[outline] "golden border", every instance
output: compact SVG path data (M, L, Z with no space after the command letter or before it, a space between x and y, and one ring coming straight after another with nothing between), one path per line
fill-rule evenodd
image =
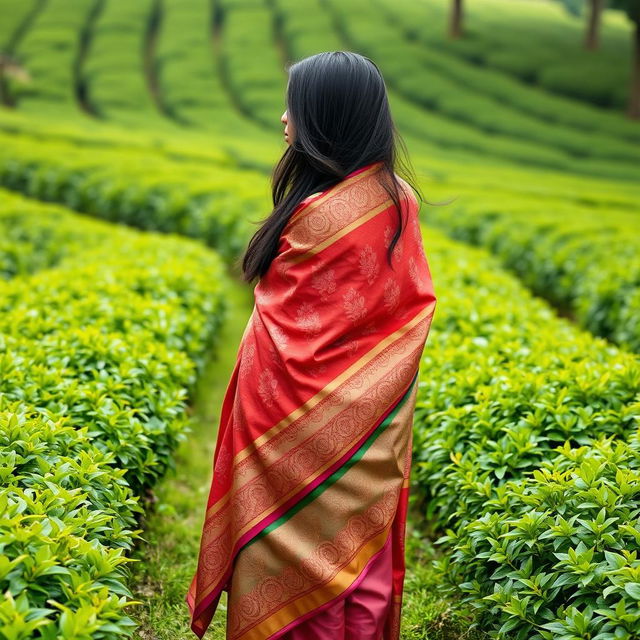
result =
M243 526L237 533L237 539L241 538L245 533L253 528L258 523L266 517L268 517L283 504L307 485L313 482L338 460L343 456L346 450L350 450L361 438L363 434L359 433L350 442L334 455L332 459L327 462L315 472L301 481L277 502L269 506L267 511L261 512ZM403 481L402 488L407 487L410 479L406 478ZM378 416L378 421L382 416ZM403 416L402 411L399 415ZM399 419L397 415L395 419Z
M288 263L296 264L304 261L316 255L342 238L380 213L388 209L393 203L392 199L387 199L384 203L367 212L348 225L341 229L325 240L306 252L297 256L288 259Z
M333 392L350 377L366 365L381 352L391 344L402 337L412 329L432 311L436 303L435 299L414 316L410 321L382 340L341 374L328 383L325 387L279 422L252 442L235 456L232 465L234 466L250 455L259 447L266 443L295 421L313 409L316 405ZM230 498L230 492L228 492L215 503L208 508L205 516L208 520L223 507Z
M371 167L353 176L344 179L340 182L325 191L325 195L311 202L303 207L291 217L291 221L298 220L300 216L305 216L326 201L330 197L334 196L342 191L349 185L354 184L376 172L381 168L382 161L379 161Z

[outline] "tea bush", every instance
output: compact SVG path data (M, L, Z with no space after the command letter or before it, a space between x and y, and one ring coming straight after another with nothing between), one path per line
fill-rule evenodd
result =
M124 608L132 604L127 586L126 552L139 536L135 518L142 512L137 498L175 465L171 455L188 430L187 402L199 372L217 344L219 329L227 311L225 266L220 257L199 244L177 236L145 234L64 211L63 207L23 202L13 195L0 206L0 225L8 224L14 236L23 238L29 268L42 270L0 281L0 515L0 588L5 597L0 606L0 635L4 638L117 638L131 635L134 626ZM64 257L55 248L60 241L69 245ZM48 258L32 259L27 252L47 254Z
M43 206L42 202L34 202L5 190L0 190L2 201L0 205L0 277L6 279L54 266L66 257L96 246L107 241L113 234L113 227L70 212L69 210L53 205Z
M177 233L198 239L216 250L229 261L240 253L252 229L250 222L258 217L268 186L262 175L240 170L223 164L210 166L193 161L174 161L136 149L84 148L69 142L57 141L35 143L25 138L0 135L0 185L33 198L60 203L72 209L114 222L119 222L146 230Z
M633 351L640 351L640 326L638 322L638 297L640 290L640 242L636 234L638 215L637 206L620 198L617 202L589 202L589 192L582 193L583 203L553 198L535 200L514 196L489 201L484 193L467 193L446 212L434 208L430 219L456 238L481 245L496 254L505 266L517 274L533 291L573 314L579 323L593 333L613 341Z
M552 5L539 4L530 7L532 14L523 19L523 12L529 9L522 3L513 5L497 0L483 0L469 8L465 24L475 32L471 38L453 39L446 38L448 17L440 0L427 3L416 3L411 0L374 0L374 6L405 40L420 45L420 57L425 73L432 70L442 73L466 87L498 99L501 103L533 115L544 121L606 136L613 136L628 142L640 142L640 133L632 120L620 118L616 110L606 110L581 99L594 91L600 80L594 82L594 75L604 72L603 78L611 91L621 98L627 87L617 85L613 74L621 73L628 61L629 52L624 50L630 34L623 32L631 27L619 28L627 19L620 13L612 11L603 12L600 28L605 37L598 52L597 60L583 47L576 46L576 42L567 42L566 33L582 29L582 20L565 17L561 24L557 16L543 16L547 9L558 10ZM524 64L523 75L540 72L537 81L544 84L545 78L555 74L554 65L572 70L572 79L555 94L521 81L519 73L510 74L513 63ZM585 96L565 97L571 85L578 86ZM504 70L490 63L494 56L496 61L506 61L509 67ZM508 41L516 46L505 47L506 42L490 42L494 39ZM559 28L552 32L549 28L555 21ZM526 38L522 37L522 30L526 30ZM550 40L543 44L544 36ZM625 106L621 99L619 107Z
M441 535L437 540L454 553L438 565L449 577L452 590L462 591L480 612L479 621L496 637L553 638L561 625L578 624L587 607L619 611L631 605L638 573L633 555L628 558L632 571L615 574L619 589L606 591L604 598L597 598L597 581L588 587L578 582L570 559L549 569L558 559L548 549L568 554L569 545L588 555L598 528L608 535L596 551L618 553L629 546L629 539L640 540L637 500L637 445L629 444L640 422L640 364L635 356L618 350L560 318L496 266L496 258L445 240L437 233L425 230L426 246L440 301L422 363L414 426L414 462L417 499L425 515L426 523ZM583 459L608 455L596 440L609 437L616 452L605 466L598 462L598 475L608 479L602 493L586 498L593 484L581 466ZM566 496L559 495L558 479L549 480L545 469L566 471L576 459L576 473L584 478L564 477ZM558 608L563 602L577 605L581 613ZM575 533L564 525L565 521L577 527ZM603 631L606 615L596 625ZM552 536L550 531L559 531L565 538ZM516 569L523 581L515 581ZM550 594L538 593L544 586Z
M594 108L609 107L620 110L625 107L629 89L627 81L631 59L631 23L621 11L602 11L599 27L599 46L596 54L583 46L586 14L570 15L563 6L552 3L513 3L500 0L481 0L469 6L464 19L464 27L468 37L448 38L449 3L445 0L433 0L427 3L412 3L407 0L384 1L385 8L394 10L411 35L411 40L426 44L453 59L464 60L479 70L490 70L537 90L540 95L565 96L573 102Z
M145 77L145 69L141 63L141 53L145 48L145 40L154 7L152 0L142 0L128 5L115 5L109 2L102 5L90 23L89 42L84 59L80 61L85 88L86 99L95 113L99 114L101 118L128 117L130 111L134 114L147 113L150 120L161 120ZM66 10L70 4L77 13L88 10L75 0L65 0ZM57 15L63 8L54 4L44 10L45 15Z
M56 104L65 109L76 107L74 88L74 61L76 53L75 44L85 23L86 15L91 6L78 0L63 1L55 0L48 11L42 11L33 2L23 3L31 6L27 16L28 20L27 27L19 34L12 53L28 71L31 81L27 83L14 81L10 74L6 82L14 99L20 107L41 107L50 104ZM0 7L0 13L4 15L8 8ZM20 33L20 25L16 25L16 30Z
M638 638L640 633L640 441L638 430L628 441L603 436L582 447L559 446L557 453L526 477L506 482L485 505L481 515L465 524L464 529L450 530L439 541L453 545L454 553L439 565L454 578L460 576L460 588L466 595L462 600L483 603L484 616L477 624L500 626L499 634L520 639L543 638L547 640L577 638Z
M0 455L2 479L0 494L0 585L4 596L0 606L0 636L6 639L49 638L115 638L129 636L135 623L127 616L126 607L135 603L127 587L126 552L140 533L134 516L143 510L123 476L124 472L115 465L112 453L102 451L94 443L88 427L78 427L67 424L64 416L51 417L37 409L26 409L16 402L14 408L0 411Z
M234 118L234 112L215 68L216 61L212 60L211 31L211 7L206 3L186 3L179 0L165 0L161 6L162 13L156 47L157 56L162 62L158 67L158 77L163 106L175 119L205 128L215 121L227 121L231 129L237 129L240 124L247 125L238 118Z

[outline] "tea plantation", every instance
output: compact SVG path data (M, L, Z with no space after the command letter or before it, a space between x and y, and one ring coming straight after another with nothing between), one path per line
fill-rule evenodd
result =
M191 638L184 596L195 565L222 396L253 301L252 288L240 279L238 260L257 226L271 210L270 173L286 147L282 135L288 64L319 51L349 50L368 55L383 72L394 117L424 196L421 231L439 303L421 365L415 421L402 640L474 638L640 640L640 120L626 114L632 91L634 22L609 6L602 12L597 50L583 47L589 2L575 15L553 0L466 0L463 38L449 38L450 0L0 0L0 615L0 640ZM225 638L224 598L207 637Z

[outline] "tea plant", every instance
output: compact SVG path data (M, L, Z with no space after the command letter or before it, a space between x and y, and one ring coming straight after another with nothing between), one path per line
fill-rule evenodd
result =
M555 316L548 307L495 268L495 258L444 241L438 233L425 231L425 240L439 301L421 368L414 432L414 470L417 500L443 548L452 551L437 564L453 592L465 594L465 601L478 609L478 625L496 637L533 638L616 637L634 638L637 627L634 596L638 573L636 550L640 538L637 430L640 422L640 364L635 356L620 351Z
M132 635L135 626L126 609L136 603L128 588L127 552L141 535L136 523L142 512L138 498L174 465L173 453L189 429L187 401L212 350L217 348L217 337L227 309L224 264L220 257L197 243L179 237L146 234L83 217L56 206L27 202L15 195L2 200L0 220L24 253L25 274L13 267L13 278L0 281L0 588L4 596L0 606L0 636L7 639L46 638L118 638ZM0 243L0 263L18 266Z

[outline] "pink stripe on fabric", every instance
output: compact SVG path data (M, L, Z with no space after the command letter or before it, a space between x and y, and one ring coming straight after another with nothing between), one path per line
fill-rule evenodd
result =
M387 538L381 549L374 553L354 582L337 597L315 609L301 616L270 636L265 640L275 640L305 621L319 614L329 608L333 606L342 599L346 598L358 587L365 577L373 563L384 553L387 551L391 544L392 537L390 528Z

